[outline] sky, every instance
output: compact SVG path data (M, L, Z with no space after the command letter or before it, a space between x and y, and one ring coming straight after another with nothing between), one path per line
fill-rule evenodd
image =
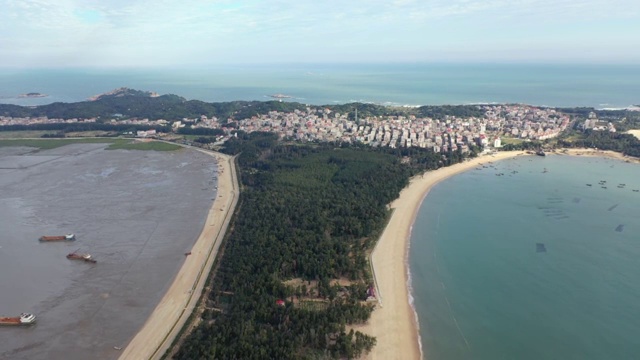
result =
M0 0L0 67L38 68L43 67L144 67L203 66L213 64L447 62L636 63L640 61L640 0L303 0L243 1L211 0Z

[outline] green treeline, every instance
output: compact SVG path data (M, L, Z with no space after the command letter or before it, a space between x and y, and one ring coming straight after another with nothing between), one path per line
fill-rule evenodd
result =
M581 138L569 140L565 139L559 139L557 145L560 147L565 147L569 148L573 147L580 148L597 148L603 150L610 150L622 153L622 154L636 157L640 157L640 140L630 134L620 133L618 132L614 133L606 131L600 131L586 130Z
M178 129L177 133L185 135L196 135L211 136L215 136L224 135L224 131L222 129L212 128L197 127L197 128L188 127L185 127Z
M5 131L32 131L36 130L53 131L58 131L59 133L93 131L108 131L121 132L156 129L159 132L170 132L171 130L170 126L148 125L125 124L111 123L83 122L79 122L75 123L49 123L25 125L10 125L0 126L0 132Z
M442 165L442 157L429 151L415 151L414 156L418 160L408 159L401 153L390 153L382 149L338 147L327 144L300 145L279 143L276 135L268 133L251 133L230 139L223 152L237 154L242 190L235 219L231 225L220 266L211 284L212 290L202 322L181 347L175 359L291 359L320 357L355 358L374 347L375 339L359 332L347 331L346 326L366 322L373 306L366 302L367 288L371 284L367 256L389 216L388 204L397 197L411 175L426 168L436 168Z
M549 147L554 148L597 148L603 150L609 150L622 153L622 154L636 157L640 157L640 141L634 136L626 133L603 131L586 130L581 132L574 131L557 139L542 142L538 141L526 141L516 144L509 144L505 145L500 149L505 151L514 150L536 150Z
M485 112L480 106L472 105L447 105L431 106L409 107L392 107L367 103L348 103L348 104L324 106L323 108L327 108L334 112L349 114L349 120L355 120L355 111L358 110L358 119L361 120L367 117L386 116L408 116L413 115L417 117L428 117L443 120L446 116L467 117L480 117L484 116Z
M481 116L485 113L479 106L466 105L423 106L417 108L393 107L371 104L356 103L340 105L310 106L294 102L268 101L251 101L207 102L196 100L187 100L182 97L172 94L155 97L148 96L144 92L128 89L125 95L105 95L94 101L86 101L71 103L58 102L50 104L30 107L7 104L0 104L0 116L17 117L41 117L46 116L50 118L69 119L77 118L81 119L92 118L97 118L101 121L117 118L147 118L152 120L163 119L170 121L175 121L187 118L198 118L203 115L210 117L216 117L223 122L241 120L272 111L289 112L296 110L304 111L309 107L313 109L322 109L327 108L335 112L348 113L351 119L355 119L355 109L358 109L359 119L369 116L411 115L441 119L448 115L454 115L460 117Z
M517 143L506 144L501 147L500 150L501 151L526 150L539 150L542 146L543 142L536 140L532 141L524 141Z
M152 120L163 119L171 121L187 118L198 118L202 115L209 117L216 117L222 120L230 118L237 119L243 119L273 111L291 112L296 109L305 109L304 104L274 101L261 102L257 101L238 101L215 103L211 103L195 100L187 100L176 95L163 95L158 97L138 96L106 96L95 101L87 101L72 103L55 103L33 107L28 107L6 104L0 104L0 115L14 117L39 117L46 116L50 118L68 119L77 118L93 118L112 119L116 113L125 118L147 118Z

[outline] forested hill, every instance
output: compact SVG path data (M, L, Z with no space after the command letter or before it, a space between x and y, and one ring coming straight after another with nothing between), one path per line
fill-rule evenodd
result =
M278 143L276 135L267 133L250 133L230 140L224 151L237 155L242 189L236 216L230 228L220 265L211 282L212 289L203 319L174 357L178 359L293 359L316 358L355 358L371 349L376 339L361 333L347 330L347 325L363 323L369 318L374 303L366 302L368 288L372 281L368 269L367 255L389 216L387 204L397 197L411 175L420 169L442 166L441 155L422 149L416 150L408 162L400 150L366 148L336 147L329 144L306 145Z
M165 119L171 121L180 120L184 118L195 118L204 115L208 117L216 117L224 121L228 119L239 120L248 118L260 114L266 114L271 111L290 112L297 110L305 110L308 106L297 102L263 101L205 102L197 100L188 100L182 97L170 94L158 96L154 93L123 88L94 97L93 100L71 103L64 103L58 102L46 105L34 106L22 106L7 104L0 104L0 116L17 117L37 117L46 116L50 118L66 119L79 118L101 118L105 120L114 118L115 113L125 118L147 118L151 120ZM441 119L448 115L452 115L465 117L472 116L481 116L485 113L479 106L471 105L424 106L415 108L399 107L394 108L375 104L352 103L352 104L315 106L311 108L326 108L335 112L346 113L353 119L357 107L359 115L363 118L368 116L411 115Z
M126 96L101 96L98 100L72 103L55 103L33 107L28 107L6 104L0 104L0 115L12 117L35 117L46 116L50 118L68 119L77 118L99 118L112 119L116 113L126 118L147 118L153 120L163 119L171 121L186 118L196 118L202 115L224 119L244 119L259 114L265 114L271 111L277 111L290 112L296 109L306 109L304 105L297 103L270 101L266 102L250 101L240 101L211 103L195 100L188 100L176 95L165 95L152 97L144 95L128 95Z

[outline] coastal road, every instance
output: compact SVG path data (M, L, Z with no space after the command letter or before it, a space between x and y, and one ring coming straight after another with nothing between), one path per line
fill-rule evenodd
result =
M193 247L190 255L186 256L184 264L167 292L144 325L123 351L119 359L123 360L160 359L168 349L197 305L236 206L239 193L236 171L233 157L196 148L184 146L208 154L216 158L219 166L217 196L210 210L202 232Z

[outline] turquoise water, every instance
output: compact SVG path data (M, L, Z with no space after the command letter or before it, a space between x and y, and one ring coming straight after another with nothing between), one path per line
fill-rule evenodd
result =
M517 158L496 163L491 167L468 171L435 186L427 197L414 223L409 260L415 305L420 323L420 333L426 358L434 359L638 359L640 348L640 193L631 191L640 188L640 166L610 159L561 156ZM543 243L547 252L537 252L537 243Z
M19 70L0 69L0 102L24 105L34 105L59 101L66 102L81 101L91 96L124 86L142 90L176 94L186 98L212 102L239 100L270 100L269 94L283 93L292 96L294 101L315 105L343 103L359 101L390 105L426 105L488 103L522 103L551 106L589 106L599 108L618 108L640 103L640 65L591 65L469 64L355 64L330 65L297 64L293 65L235 66L223 66L195 69L167 69L161 70L139 69L122 69L100 70L93 69ZM16 99L17 94L37 92L51 95L45 99Z

